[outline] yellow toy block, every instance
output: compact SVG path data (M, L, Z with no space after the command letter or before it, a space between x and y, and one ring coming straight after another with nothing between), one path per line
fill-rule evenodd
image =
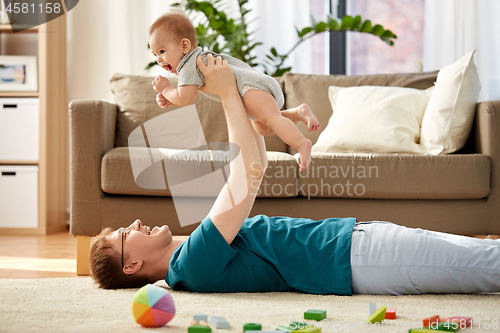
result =
M387 308L386 306L383 306L378 309L368 318L367 322L370 323L380 323L385 319L385 315Z

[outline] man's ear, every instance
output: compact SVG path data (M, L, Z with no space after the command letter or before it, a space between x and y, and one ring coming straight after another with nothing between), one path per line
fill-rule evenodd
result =
M132 263L127 265L123 268L123 272L128 275L135 273L141 269L143 262L141 261L136 261Z
M181 46L184 54L186 54L190 52L191 48L191 41L187 38L183 38L181 41Z

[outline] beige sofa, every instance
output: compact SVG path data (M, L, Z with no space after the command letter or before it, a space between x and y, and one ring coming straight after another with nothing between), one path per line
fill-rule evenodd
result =
M313 154L311 167L299 174L295 152L276 136L266 138L269 166L251 215L287 216L320 219L330 217L355 217L359 220L385 220L404 225L460 234L500 234L500 101L478 103L472 133L465 147L455 154L435 156L400 154L383 155L375 154ZM79 273L87 272L83 262L88 256L89 238L109 226L115 228L129 225L134 219L139 218L148 225L168 224L174 235L188 235L199 223L181 227L169 188L151 190L138 187L133 176L127 138L133 130L148 120L176 108L161 109L156 104L154 91L151 86L152 78L117 74L111 80L111 88L114 93L116 104L102 100L77 100L70 103L71 179L71 222L70 233L77 236ZM421 89L432 87L438 72L426 73L355 76L332 75L328 76L294 74L288 73L278 79L285 94L285 108L294 107L306 102L313 109L324 129L332 112L327 92L330 85L345 86L373 85L411 87ZM195 103L207 143L227 141L227 130L222 105L199 94ZM299 123L298 127L305 136L315 142L320 132L308 132L305 124Z

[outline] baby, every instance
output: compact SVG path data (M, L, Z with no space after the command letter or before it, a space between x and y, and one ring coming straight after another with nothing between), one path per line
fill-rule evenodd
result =
M299 121L303 121L308 127L308 131L318 131L320 124L308 106L304 104L292 109L280 111L284 103L284 98L281 88L275 79L260 72L242 61L227 55L219 55L227 61L235 76L239 93L242 97L244 105L257 133L266 136L276 134L286 143L297 150L300 155L300 171L304 170L311 162L311 151L312 143L301 134L295 125ZM158 105L163 108L172 105L186 106L192 104L197 96L199 90L204 84L204 78L196 63L196 56L200 55L206 64L206 54L211 53L216 56L214 52L202 52L197 43L195 28L187 17L180 13L168 13L158 18L150 28L150 37L149 42L151 50L160 66L171 73L178 75L178 84L176 90L171 86L167 78L160 76L156 77L152 83L155 91L158 92L157 99ZM201 92L209 97L220 101L219 97Z

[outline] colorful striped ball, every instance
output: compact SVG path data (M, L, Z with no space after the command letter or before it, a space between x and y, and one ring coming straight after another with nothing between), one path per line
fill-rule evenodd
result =
M138 290L132 299L131 306L132 313L136 322L145 327L160 327L165 325L175 316L175 305L171 295L166 289L150 284L148 284Z

